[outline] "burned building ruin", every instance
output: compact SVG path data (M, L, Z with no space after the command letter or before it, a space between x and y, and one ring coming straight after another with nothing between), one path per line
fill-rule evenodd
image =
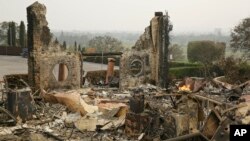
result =
M81 79L82 71L81 54L76 52L67 52L57 43L52 41L52 36L50 32L46 18L46 7L38 2L36 2L27 8L28 28L28 49L29 53L28 58L28 73L29 83L33 91L40 89L51 90L56 89L63 88L67 89L80 88L82 83ZM58 76L53 74L53 70L54 70L56 66L59 66L56 74L60 75L61 79L57 79Z
M169 33L172 29L172 24L171 26L167 12L164 16L162 12L155 12L155 16L150 22L150 26L146 27L145 31L140 37L135 44L131 51L123 53L120 66L120 77L121 81L120 84L121 88L128 87L134 87L139 85L143 83L151 83L160 87L165 88L168 82L167 78L168 70L168 55L169 37Z

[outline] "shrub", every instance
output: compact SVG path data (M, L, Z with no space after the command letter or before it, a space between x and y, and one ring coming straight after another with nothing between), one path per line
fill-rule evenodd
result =
M192 62L200 62L204 64L205 65L211 64L214 61L220 60L219 59L224 57L225 53L225 47L226 47L225 43L219 43L221 42L216 43L211 41L193 41L188 43L187 56L189 61Z
M108 58L110 57L105 56L102 58L101 56L97 56L95 57L87 57L83 59L84 61L89 62L97 63L101 64L103 61L103 64L108 64ZM114 58L116 60L115 65L115 66L119 66L120 62L120 57L111 57Z
M202 67L198 67L198 66L196 67L186 67L170 68L169 71L169 77L172 79L177 79L187 77L202 77L203 75L202 71Z
M173 62L169 62L169 66L170 68L183 67L196 67L201 66L201 64L195 63L183 62L179 62L175 61Z
M250 66L247 62L240 59L234 59L233 57L229 57L229 58L224 59L219 62L219 64L224 72L225 76L227 82L232 84L246 82L244 81L250 80Z

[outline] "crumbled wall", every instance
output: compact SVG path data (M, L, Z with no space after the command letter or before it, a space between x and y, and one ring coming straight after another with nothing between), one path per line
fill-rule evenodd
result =
M40 65L40 87L42 87L44 89L58 89L63 88L70 89L79 88L81 79L80 72L82 66L81 65L79 56L73 53L69 54L66 53L68 52L58 52L60 53L54 52L56 53L44 54L41 55L40 64L47 64L45 65ZM65 81L57 81L55 77L52 72L55 66L55 65L59 64L62 63L66 65L68 69L68 75Z
M29 83L33 91L35 91L41 88L46 90L48 89L69 88L69 89L74 88L79 88L81 85L81 74L82 70L81 55L78 53L68 52L64 51L60 45L55 42L51 42L52 38L46 17L46 7L42 4L35 2L31 6L27 7L28 29L28 49L29 53L28 60L28 73ZM65 80L61 82L57 81L55 77L52 72L52 71L56 64L61 64L59 63L65 64L68 69L68 76Z
M169 41L169 33L173 27L169 24L168 15L164 15L160 12L156 12L154 18L150 22L150 26L146 27L144 32L134 46L131 51L126 52L122 55L120 67L120 88L122 89L128 87L134 87L139 85L143 83L151 83L157 85L161 87L165 87L167 79L168 69L167 57Z

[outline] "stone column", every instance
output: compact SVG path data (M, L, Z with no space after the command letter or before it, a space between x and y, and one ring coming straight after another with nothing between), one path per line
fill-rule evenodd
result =
M108 63L107 70L106 79L105 83L108 84L109 83L109 79L114 76L114 72L115 60L114 58L108 58Z
M27 12L28 28L27 32L28 34L27 38L28 42L28 72L29 84L31 87L33 91L35 91L39 89L40 81L40 68L39 61L41 56L41 52L47 50L51 39L51 36L50 31L48 27L48 23L45 16L46 14L46 7L38 2L35 2L27 8Z

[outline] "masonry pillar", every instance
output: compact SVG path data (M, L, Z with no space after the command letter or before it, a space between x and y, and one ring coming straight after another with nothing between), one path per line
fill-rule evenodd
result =
M47 49L51 39L51 36L49 28L47 27L48 23L45 16L46 12L46 7L42 4L35 2L27 8L28 31L28 40L28 74L29 84L31 87L33 91L37 90L39 89L40 77L40 72L39 61L40 55L43 51Z
M115 60L114 58L108 58L107 75L106 73L106 82L104 83L108 84L110 79L110 78L114 76L114 72Z

